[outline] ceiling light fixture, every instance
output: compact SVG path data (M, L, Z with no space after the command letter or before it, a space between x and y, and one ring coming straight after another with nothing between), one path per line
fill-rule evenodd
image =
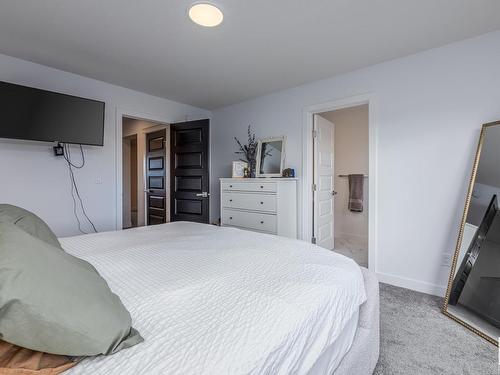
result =
M195 23L202 26L209 27L214 27L219 25L223 20L224 16L221 10L214 5L207 3L196 3L191 6L188 13L190 19Z

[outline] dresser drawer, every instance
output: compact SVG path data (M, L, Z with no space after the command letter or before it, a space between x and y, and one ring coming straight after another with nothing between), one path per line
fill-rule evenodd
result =
M235 181L237 182L221 182L221 189L224 191L250 191L255 192L259 191L268 192L277 192L277 186L276 182L257 182L259 181L253 182L241 182Z
M229 209L223 209L222 214L222 224L225 225L247 228L272 233L276 233L277 229L277 220L276 215L269 214L248 212Z
M263 211L275 213L277 208L276 203L276 195L270 194L260 193L249 193L227 192L222 193L222 206L228 208L249 209L247 210Z

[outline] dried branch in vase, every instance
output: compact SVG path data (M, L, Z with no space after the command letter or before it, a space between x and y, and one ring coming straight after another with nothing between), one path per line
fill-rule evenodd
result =
M248 143L244 145L239 141L237 137L234 138L239 148L239 151L234 152L239 155L244 155L245 159L241 158L239 160L248 162L250 171L251 177L255 177L256 162L256 158L258 142L257 143L255 133L252 133L251 128L249 124L247 132L248 139Z

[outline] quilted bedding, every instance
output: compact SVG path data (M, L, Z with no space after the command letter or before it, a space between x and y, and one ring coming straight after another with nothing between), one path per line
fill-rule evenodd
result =
M195 223L177 222L168 224L121 231L86 235L60 239L65 250L92 263L106 280L113 291L118 294L132 315L133 325L146 340L142 343L108 357L103 356L85 359L67 374L81 374L306 374L324 350L332 345L359 310L359 306L366 300L362 274L359 268L352 260L305 242L230 228L223 228Z

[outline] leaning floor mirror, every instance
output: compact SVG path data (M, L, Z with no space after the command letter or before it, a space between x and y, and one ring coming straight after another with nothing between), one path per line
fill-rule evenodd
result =
M498 345L498 339L500 335L500 213L499 209L500 197L500 121L483 125L477 149L455 252L452 260L452 264L447 291L443 308L443 313L473 331L493 344Z

